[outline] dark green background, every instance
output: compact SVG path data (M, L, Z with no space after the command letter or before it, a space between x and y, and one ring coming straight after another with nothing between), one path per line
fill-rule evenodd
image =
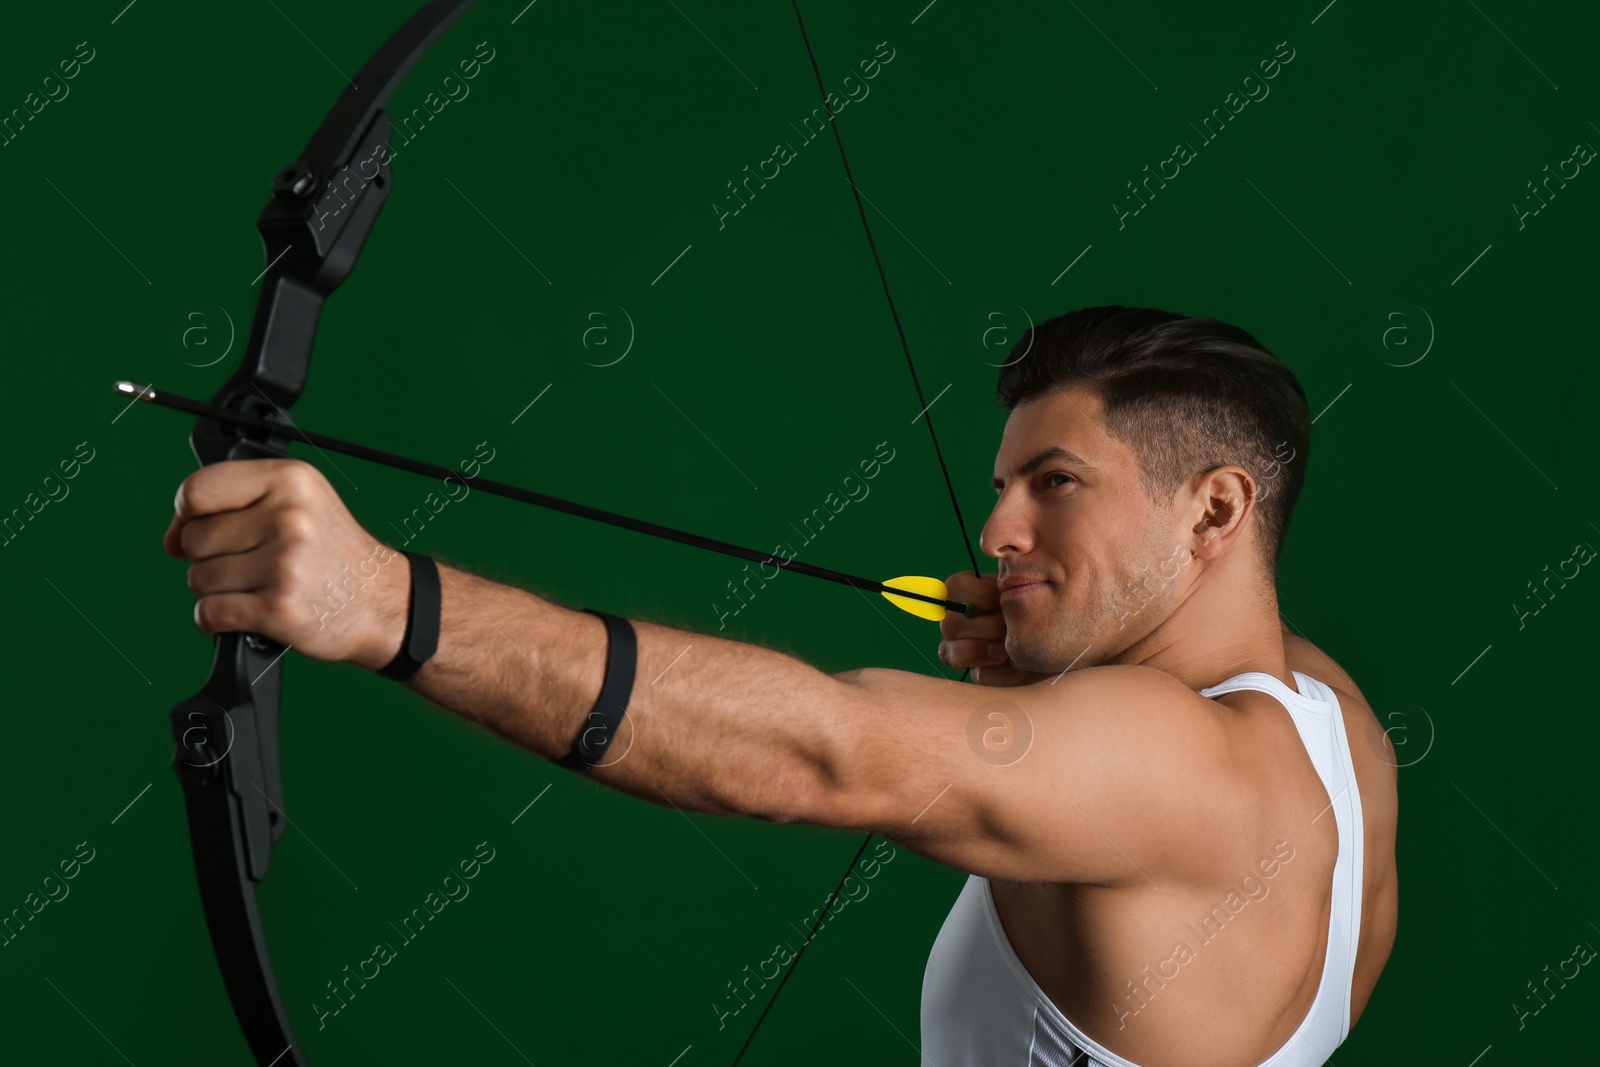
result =
M995 4L806 0L805 13L830 88L886 40L896 55L839 119L928 397L952 385L933 410L973 538L989 507L992 455L1003 420L972 326L996 301L1041 319L1080 306L1123 302L1216 317L1248 328L1297 372L1318 415L1309 482L1288 540L1280 591L1284 615L1350 669L1400 743L1402 916L1394 957L1337 1063L1570 1063L1588 1055L1600 980L1584 971L1520 1031L1512 1003L1582 940L1600 944L1593 837L1595 578L1580 575L1519 632L1513 603L1582 541L1600 545L1594 476L1593 260L1600 180L1586 170L1520 231L1512 204L1595 128L1594 13L1489 0L1411 4ZM484 40L496 58L396 159L396 190L352 278L328 305L300 421L308 427L451 464L487 439L498 452L486 475L765 549L886 440L897 458L800 558L869 575L955 572L966 558L836 148L818 138L722 230L710 205L817 105L817 88L788 4L575 3L485 0L433 49L394 100L406 112ZM245 330L264 263L254 225L276 169L294 159L344 82L413 6L401 2L108 3L8 11L0 46L0 110L10 110L85 39L97 56L0 156L9 395L0 512L18 506L84 440L96 457L0 554L6 610L5 834L0 910L15 908L83 840L97 857L0 955L8 1063L244 1063L198 905L166 714L204 679L211 643L192 626L182 566L159 551L175 485L193 469L186 418L142 407L117 419L116 377L209 396L236 361L171 341L191 310L222 308ZM858 843L848 834L683 815L586 785L361 671L294 658L285 671L286 835L260 894L277 973L313 1063L412 1062L706 1064L729 1062L756 1009L718 1025L711 1004L824 900ZM815 942L748 1057L751 1064L913 1061L923 962L963 876L903 851ZM736 561L476 495L447 507L412 546L557 598L705 631ZM728 628L832 671L872 664L935 672L936 630L849 590L786 574ZM311 1003L482 840L498 852L472 888L319 1033ZM378 535L429 492L415 477L310 454ZM625 308L637 334L626 360L596 368L568 340L573 317L594 300ZM1212 145L1190 130L1284 40L1297 55ZM1121 231L1110 205L1183 139L1200 155ZM1428 323L1413 310L1385 353L1368 329L1400 300L1423 310L1437 337L1423 360Z

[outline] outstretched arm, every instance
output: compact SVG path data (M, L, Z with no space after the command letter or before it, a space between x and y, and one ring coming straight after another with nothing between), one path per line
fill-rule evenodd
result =
M597 781L658 804L786 822L849 824L866 812L837 810L843 794L857 795L854 724L873 712L860 688L771 649L631 619L638 645L637 669L626 716L600 765L587 773ZM439 651L408 684L428 699L547 759L566 754L599 696L608 647L604 624L593 615L559 606L538 595L441 565L443 612Z
M601 783L665 806L840 828L874 829L942 863L995 877L1059 881L1139 880L1182 836L1204 835L1216 816L1217 781L1231 765L1222 736L1177 695L1182 685L1159 671L1129 666L1073 672L1059 681L997 691L899 671L870 668L832 676L775 650L636 620L638 667L625 723L592 778ZM406 566L358 525L320 473L297 461L252 460L209 465L185 480L167 539L168 552L189 560L197 623L208 632L257 631L313 657L379 667L394 657L402 638L410 578ZM442 626L438 652L408 683L432 701L544 757L565 755L597 699L604 673L607 637L600 619L455 568L441 566ZM350 591L336 616L318 608L329 586ZM998 757L988 741L998 731L1017 740Z

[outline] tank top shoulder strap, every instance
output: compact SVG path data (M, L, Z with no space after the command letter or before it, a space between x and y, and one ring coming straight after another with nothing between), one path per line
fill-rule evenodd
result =
M1198 691L1207 698L1245 689L1270 693L1287 709L1327 794L1337 828L1338 840L1323 979L1312 1007L1291 1041L1261 1067L1275 1067L1288 1063L1291 1048L1304 1039L1313 1048L1331 1049L1344 1040L1350 1029L1350 997L1358 948L1363 899L1364 821L1351 751L1338 695L1332 687L1299 671L1292 672L1297 688L1266 672L1248 671Z
M1322 683L1297 671L1292 672L1299 690L1292 688L1274 675L1260 671L1245 671L1198 692L1207 698L1241 690L1254 690L1268 692L1284 701L1303 707L1308 704L1319 705L1326 703L1329 694Z

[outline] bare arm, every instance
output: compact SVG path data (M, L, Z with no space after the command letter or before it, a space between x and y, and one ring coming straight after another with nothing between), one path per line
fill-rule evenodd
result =
M1150 817L1204 839L1206 820L1178 814L1184 799L1225 757L1220 735L1210 736L1170 702L1178 683L1157 671L1136 667L1101 668L1049 683L998 691L900 671L873 668L830 675L772 649L634 620L639 652L637 676L624 725L592 779L656 804L784 822L878 831L914 850L961 869L1030 880L1135 880L1160 861L1162 843L1141 827ZM545 757L565 754L599 694L606 644L603 624L595 617L453 568L443 568L444 612L440 651L409 684L428 699ZM991 750L982 736L997 730L1025 748Z
M626 720L593 780L661 805L832 827L877 830L925 855L963 870L1011 879L1094 882L1138 881L1181 840L1203 840L1219 816L1215 797L1241 794L1219 786L1232 767L1220 729L1194 710L1193 695L1164 673L1131 665L1077 671L1057 681L997 690L878 668L831 675L770 649L636 620L638 667ZM312 656L379 667L393 656L401 640L409 580L403 565L385 564L328 626L304 608L313 595L381 546L355 522L324 478L302 463L259 460L209 465L185 481L167 550L189 560L199 625L210 632L261 632ZM607 644L600 619L455 568L441 567L443 607L440 649L408 684L432 701L544 757L564 755L598 697ZM995 759L984 738L993 729L1012 730L1027 743Z
M863 715L862 697L847 684L775 650L630 619L637 638L638 664L627 714L601 765L588 773L595 780L654 803L713 813L742 814L777 821L826 821L830 800L848 774L849 718ZM443 609L440 648L408 685L432 701L547 759L566 754L599 696L608 640L599 618L562 607L531 593L442 565Z

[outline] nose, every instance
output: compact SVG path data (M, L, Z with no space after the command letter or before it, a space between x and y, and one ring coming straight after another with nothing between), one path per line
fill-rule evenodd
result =
M1033 520L1025 498L1014 495L1008 490L1002 492L980 534L979 548L987 555L997 560L1025 554L1034 548Z

